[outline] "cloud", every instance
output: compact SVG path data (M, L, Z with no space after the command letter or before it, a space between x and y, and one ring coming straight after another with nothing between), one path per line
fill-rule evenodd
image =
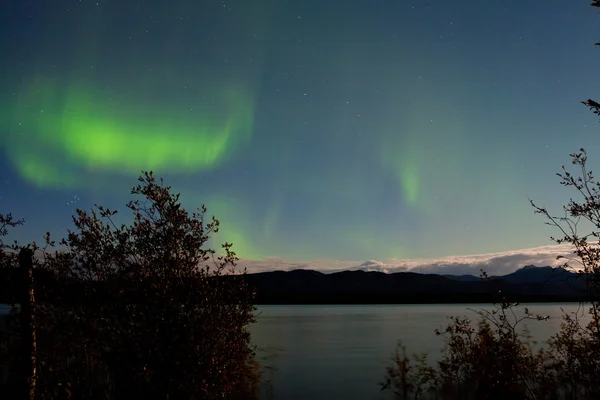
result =
M262 261L240 260L239 265L250 273L279 270L288 271L296 269L308 269L328 273L350 270L377 271L387 273L404 272L408 271L420 273L459 275L465 274L478 276L483 269L488 275L504 275L512 272L526 265L547 266L558 266L564 264L565 260L557 260L557 256L568 256L572 254L572 247L566 243L562 245L553 245L503 252L460 256L451 256L435 259L390 259L359 261L317 260L306 262L292 262L279 258L270 258ZM571 267L577 267L576 263L572 263Z

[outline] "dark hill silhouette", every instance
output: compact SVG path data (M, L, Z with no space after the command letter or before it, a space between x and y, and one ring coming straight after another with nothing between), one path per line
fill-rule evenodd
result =
M388 274L380 272L344 271L328 274L312 270L272 271L245 275L247 280L256 290L257 294L256 304L352 304L385 303L473 303L498 301L500 293L512 301L554 301L558 302L582 300L584 281L574 273L557 268L528 266L504 276L493 276L486 280L470 275L456 276L402 272ZM134 285L112 282L106 285L95 282L71 284L57 283L48 272L35 271L38 288L36 296L40 302L62 303L107 302L126 296L131 302L141 298ZM0 303L10 303L18 286L14 275L17 271L13 269L0 270ZM120 294L125 286L125 294Z
M473 275L449 275L447 274L443 276L449 279L454 280L472 282L477 282L481 280L481 278Z
M487 280L482 280L478 277L468 275L458 276L449 276L403 272L389 274L378 272L346 271L327 274L310 270L277 271L249 274L246 279L257 289L257 302L266 304L367 303L428 303L487 302L497 300L499 292L509 297L511 301L581 301L584 285L575 273L552 267L532 267L528 266L508 275L491 277Z
M500 277L510 283L530 283L553 282L560 282L564 281L573 282L573 280L577 278L576 274L561 268L555 268L548 266L544 267L526 266L510 274Z

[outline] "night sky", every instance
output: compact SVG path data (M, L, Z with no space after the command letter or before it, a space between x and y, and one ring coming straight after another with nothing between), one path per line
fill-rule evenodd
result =
M130 221L124 206L141 170L152 170L182 194L183 204L191 210L203 203L223 223L217 241L232 241L239 257L258 269L301 266L325 269L367 266L393 268L433 260L438 264L477 254L484 260L515 256L510 260L526 261L518 255L553 252L534 248L550 245L549 236L555 234L531 208L528 197L555 211L570 198L554 175L580 146L589 150L591 166L600 165L599 121L579 101L600 96L600 50L592 45L600 39L600 14L585 1L537 1L265 0L198 1L68 0L41 1L9 0L0 4L0 211L24 218L27 224L11 236L23 242L40 239L47 230L59 239L73 226L70 217L77 208L89 209L96 202L122 211L122 221Z

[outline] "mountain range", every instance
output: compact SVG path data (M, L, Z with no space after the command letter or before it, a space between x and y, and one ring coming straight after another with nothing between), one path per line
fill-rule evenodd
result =
M539 267L528 265L510 274L502 276L491 276L485 279L470 275L445 275L402 272L389 274L380 272L344 271L327 274L311 270L276 271L248 274L246 279L256 290L258 304L350 304L389 303L468 303L508 301L551 301L562 302L583 300L585 281L575 273L560 268L546 267Z

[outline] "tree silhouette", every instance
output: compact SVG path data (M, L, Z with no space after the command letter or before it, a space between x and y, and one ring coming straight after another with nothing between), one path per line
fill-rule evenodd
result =
M152 172L144 172L130 194L143 197L126 204L133 217L132 224L117 226L114 222L115 211L99 206L89 212L78 210L73 219L75 226L57 248L47 233L45 248L33 247L43 255L35 260L40 279L36 280L37 289L45 300L37 306L38 336L38 399L74 398L78 399L125 398L135 393L145 398L170 399L198 399L251 398L257 394L258 375L248 328L254 320L253 292L245 282L244 271L236 271L235 264L237 259L230 243L222 244L222 255L207 246L210 237L219 231L219 221L213 217L207 222L205 206L190 214L181 205L178 194L172 194L170 187L155 179Z

